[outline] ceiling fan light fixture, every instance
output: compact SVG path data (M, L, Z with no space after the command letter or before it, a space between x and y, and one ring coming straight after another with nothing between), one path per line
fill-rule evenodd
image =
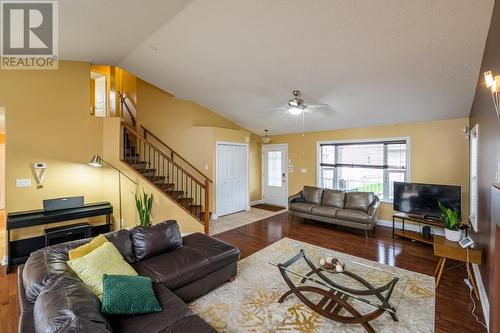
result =
M289 108L289 113L296 116L302 114L303 110L302 108L296 107L293 107Z

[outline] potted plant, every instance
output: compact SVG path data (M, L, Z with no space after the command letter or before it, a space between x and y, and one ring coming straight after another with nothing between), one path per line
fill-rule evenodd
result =
M140 222L140 226L147 226L151 225L151 219L150 219L153 200L153 195L151 194L146 194L143 190L143 192L142 196L139 196L136 192L135 195L136 206L138 213Z
M460 216L459 212L455 209L447 208L438 200L438 205L441 211L441 219L444 224L445 230L445 238L450 241L457 242L461 240L462 236L462 230L459 229L460 223Z

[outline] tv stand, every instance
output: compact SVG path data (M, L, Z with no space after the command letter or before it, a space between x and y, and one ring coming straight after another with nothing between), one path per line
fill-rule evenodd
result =
M420 232L405 230L405 222L408 221L415 222L420 226L421 224L435 227L444 228L443 223L439 220L427 218L421 215L402 213L403 212L398 212L392 215L393 222L393 226L392 230L394 239L396 235L402 238L410 239L416 241L432 245L435 243L432 235L430 239L425 239ZM396 219L401 220L402 224L402 229L400 230L395 228Z

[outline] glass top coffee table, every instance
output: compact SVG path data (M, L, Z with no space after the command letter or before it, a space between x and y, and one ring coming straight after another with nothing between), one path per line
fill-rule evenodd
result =
M278 299L281 304L288 296L294 294L306 305L314 311L329 319L348 324L361 324L369 332L375 332L369 322L377 318L386 311L394 321L399 321L396 312L407 284L407 278L377 267L352 260L344 260L344 258L335 258L344 261L344 270L340 272L323 268L320 264L320 260L332 257L332 253L327 250L323 251L314 249L309 250L298 247L292 250L292 254L288 253L271 260L270 264L276 266L290 289Z

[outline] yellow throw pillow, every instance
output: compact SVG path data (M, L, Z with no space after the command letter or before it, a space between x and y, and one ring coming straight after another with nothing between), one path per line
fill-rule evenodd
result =
M138 276L137 272L124 260L116 247L110 242L106 242L88 254L80 258L73 260L67 262L70 267L89 288L102 300L103 284L103 274L114 275L121 275Z
M79 247L76 248L69 251L69 259L72 260L83 257L96 249L106 242L108 242L107 238L104 235L100 234L88 243Z

